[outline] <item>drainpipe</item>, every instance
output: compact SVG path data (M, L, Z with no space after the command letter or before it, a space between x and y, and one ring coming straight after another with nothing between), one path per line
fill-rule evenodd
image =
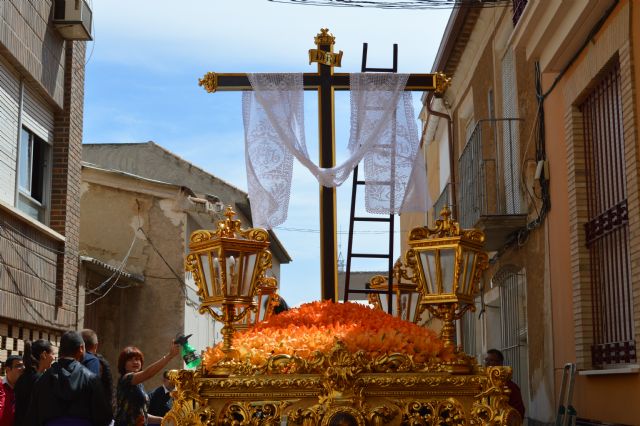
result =
M431 104L434 96L434 92L429 92L425 104L429 113L437 117L444 118L447 120L448 139L449 151L450 181L450 191L451 213L451 217L454 221L458 218L457 209L456 186L455 164L454 157L453 128L453 124L451 116L448 114L436 111L432 109ZM435 212L435 214L439 214L439 212Z

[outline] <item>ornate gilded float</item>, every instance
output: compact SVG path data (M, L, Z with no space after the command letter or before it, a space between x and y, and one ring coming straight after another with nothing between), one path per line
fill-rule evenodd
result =
M265 274L270 258L265 252L265 234L241 230L229 209L226 220L219 223L216 232L198 231L193 234L186 264L201 289L202 311L212 313L225 322L224 343L205 351L203 365L197 370L171 371L170 376L176 384L173 407L163 420L164 425L354 425L519 425L520 415L508 405L508 387L511 371L508 367L483 368L452 345L452 319L465 310L469 299L477 287L477 279L487 257L480 251L483 235L462 230L445 215L434 229L426 228L410 233L411 248L405 257L405 265L415 273L398 273L418 286L424 296L420 302L422 311L429 310L436 316L442 313L445 326L441 340L433 332L408 321L362 306L316 302L269 318L235 336L234 323L259 310L260 287L274 284ZM444 259L457 269L450 274L456 281L444 284ZM258 236L260 244L240 243L231 239L250 239ZM437 238L444 242L438 249Z

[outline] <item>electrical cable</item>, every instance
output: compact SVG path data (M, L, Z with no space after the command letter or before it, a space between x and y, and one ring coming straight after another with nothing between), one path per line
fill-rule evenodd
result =
M366 7L388 9L451 9L463 7L473 8L490 7L506 7L512 4L512 0L267 0L276 3L287 3L299 5L321 6L334 7L355 7L364 8Z
M75 328L77 324L82 318L78 318L77 310L75 313L76 317L76 322L67 324L52 321L45 317L26 295L22 292L8 264L5 260L3 255L0 251L0 262L4 267L10 281L14 286L16 292L25 308L25 312L29 315L36 324L42 322L60 328Z
M152 240L142 227L139 227L138 230L142 232L149 244L171 272L173 274L180 285L184 295L185 299L185 303L191 307L197 309L199 308L199 303L190 299L188 293L189 287L181 276L177 273L155 245Z

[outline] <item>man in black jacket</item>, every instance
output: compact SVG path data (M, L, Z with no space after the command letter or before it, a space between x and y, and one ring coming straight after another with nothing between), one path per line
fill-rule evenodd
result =
M29 423L33 425L59 426L63 425L84 426L104 426L109 424L111 420L111 411L106 401L100 379L81 364L84 353L84 344L81 335L74 331L67 331L61 338L59 352L59 359L50 369L46 370L34 387L29 409L30 419Z
M174 386L168 376L168 370L163 371L163 384L151 392L149 396L150 401L149 406L148 413L160 417L164 417L171 408L172 406L172 400L170 392L174 390Z

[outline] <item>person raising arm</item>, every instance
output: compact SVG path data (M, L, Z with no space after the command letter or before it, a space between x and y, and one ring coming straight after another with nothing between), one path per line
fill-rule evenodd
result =
M136 426L160 423L163 418L147 414L149 399L144 389L143 382L151 378L161 371L179 352L180 346L172 341L169 352L143 370L144 355L138 348L131 346L124 348L118 359L118 369L121 376L118 381L116 396L117 403L115 419L115 426Z

